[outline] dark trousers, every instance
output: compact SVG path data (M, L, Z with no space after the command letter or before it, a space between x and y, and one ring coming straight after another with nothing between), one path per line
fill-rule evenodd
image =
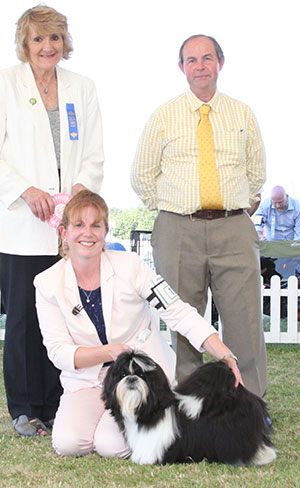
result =
M37 417L44 421L54 418L62 392L62 388L59 379L60 371L55 368L48 358L46 350L43 344L38 322L35 305L35 289L33 285L33 280L36 275L49 267L59 260L59 256L26 256L12 255L0 253L0 285L3 303L7 314L4 349L4 364L3 369L8 408L10 414L13 419L23 414L29 417Z

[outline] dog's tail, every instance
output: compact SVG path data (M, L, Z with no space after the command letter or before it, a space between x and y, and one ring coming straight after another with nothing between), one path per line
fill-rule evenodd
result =
M268 464L274 461L277 457L275 448L271 446L265 445L267 444L262 444L251 461L252 466L253 465L260 466Z

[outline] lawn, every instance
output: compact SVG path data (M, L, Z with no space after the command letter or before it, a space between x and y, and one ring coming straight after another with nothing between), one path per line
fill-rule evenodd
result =
M221 465L203 463L184 465L150 466L139 466L127 461L111 460L103 459L93 454L80 458L62 458L53 453L50 438L21 438L12 429L11 420L7 412L2 370L0 376L0 488L32 487L48 488L118 488L136 487L175 488L217 488L221 487L228 488L243 487L258 488L291 488L300 487L300 345L268 345L269 375L269 386L267 399L274 427L273 441L278 451L278 458L273 464L262 467L238 468ZM0 340L0 358L2 364L3 344Z

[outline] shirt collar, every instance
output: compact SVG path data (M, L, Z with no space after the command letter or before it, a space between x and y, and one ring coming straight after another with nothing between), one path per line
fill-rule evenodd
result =
M220 94L217 90L216 92L212 98L208 103L204 102L197 97L191 90L190 88L186 93L187 99L190 106L190 108L192 112L196 112L203 104L207 104L210 105L211 109L216 112L220 111L219 110L220 104Z

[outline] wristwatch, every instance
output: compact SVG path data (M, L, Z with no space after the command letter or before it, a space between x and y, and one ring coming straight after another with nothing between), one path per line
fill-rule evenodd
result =
M234 355L231 353L227 353L229 354L225 354L222 358L221 361L222 361L226 358L231 358L235 360L237 365L238 365L238 358Z

